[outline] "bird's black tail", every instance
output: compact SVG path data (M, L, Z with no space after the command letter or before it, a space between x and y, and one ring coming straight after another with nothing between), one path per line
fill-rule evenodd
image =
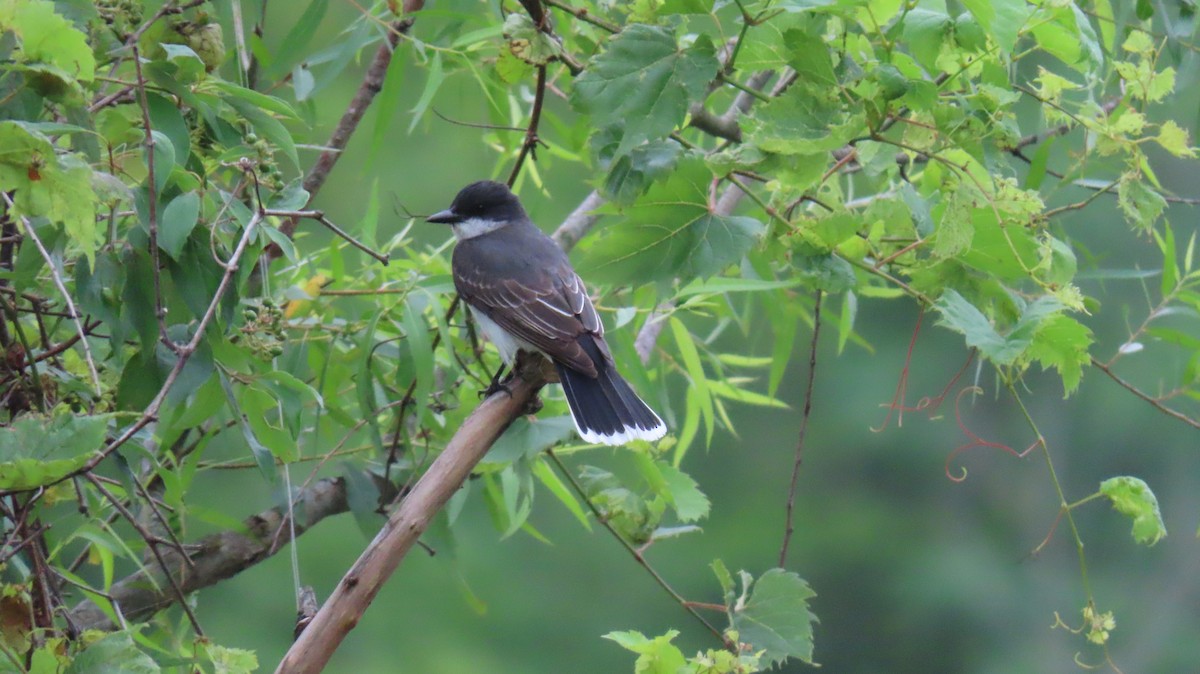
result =
M656 440L666 434L666 426L654 411L640 399L611 363L597 354L592 354L598 365L599 376L594 378L563 365L555 363L576 427L582 439L588 442L610 445L621 445L633 439Z

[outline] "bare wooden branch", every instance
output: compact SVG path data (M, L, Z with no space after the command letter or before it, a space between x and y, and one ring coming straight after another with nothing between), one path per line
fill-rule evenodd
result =
M244 521L245 532L224 531L204 538L190 548L192 566L185 565L174 551L163 551L168 560L180 562L171 565L175 572L174 577L184 595L232 577L276 553L290 539L286 508L281 506L253 515ZM142 621L174 603L176 596L168 586L165 576L156 568L147 567L113 584L110 595L121 610L117 613L135 621ZM347 512L349 508L344 478L318 480L295 496L296 512L302 514L295 527L296 534L300 535L325 518ZM70 610L70 618L82 629L114 630L118 628L95 602L86 599Z
M526 373L508 380L510 394L499 392L486 399L467 419L391 516L290 649L276 670L276 674L315 674L322 671L341 642L359 620L386 580L394 571L436 514L459 488L474 467L509 424L524 412L544 382L534 375Z

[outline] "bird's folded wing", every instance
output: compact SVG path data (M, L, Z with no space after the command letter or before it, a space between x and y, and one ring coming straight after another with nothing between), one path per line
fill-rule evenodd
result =
M581 280L573 271L568 269L550 269L527 280L505 279L490 279L476 273L462 273L455 276L456 287L465 300L510 333L538 348L555 360L593 377L597 376L597 365L576 340L582 335L589 334L602 340L603 326Z

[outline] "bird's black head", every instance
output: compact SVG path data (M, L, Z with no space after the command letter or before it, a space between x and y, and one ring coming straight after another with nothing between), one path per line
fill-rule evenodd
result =
M512 222L526 218L525 213L518 199L505 184L493 181L478 181L465 187L458 193L449 209L436 213L426 218L428 222L454 225L470 220L498 222Z

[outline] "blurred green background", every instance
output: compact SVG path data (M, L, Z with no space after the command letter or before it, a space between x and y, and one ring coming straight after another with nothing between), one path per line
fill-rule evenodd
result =
M816 659L827 672L1078 672L1072 659L1099 665L1103 655L1078 635L1051 628L1057 611L1069 625L1079 626L1084 598L1076 550L1062 527L1037 558L1029 555L1055 524L1058 502L1041 453L1018 459L994 449L970 448L952 464L969 470L965 483L953 483L945 474L946 457L968 439L956 426L953 394L973 382L986 393L961 399L963 421L982 438L1024 449L1034 439L988 369L971 366L935 416L908 413L881 431L919 312L909 300L860 300L857 329L875 351L850 345L839 356L831 328L821 343L812 419L799 483L790 566L816 590ZM563 507L542 493L530 522L554 542L549 546L521 533L501 541L477 495L457 522L457 552L411 553L338 652L328 671L361 673L630 672L635 657L600 635L631 628L653 636L678 627L685 653L717 645L651 579L605 531L586 532ZM1078 394L1064 401L1058 377L1030 373L1028 397L1070 501L1093 493L1102 479L1127 473L1147 480L1160 500L1169 536L1151 549L1133 544L1128 522L1100 500L1076 511L1099 609L1115 611L1117 626L1110 644L1114 661L1126 672L1200 671L1199 491L1200 444L1196 430L1156 412L1095 370L1088 370ZM719 430L709 451L694 448L683 465L713 501L702 533L656 544L647 555L655 567L688 599L719 602L719 587L708 565L714 558L757 575L776 564L806 374L807 352L795 354L780 395L790 410L732 407L738 437ZM402 207L421 214L444 208L461 185L508 170L483 140L484 132L427 116L406 132L426 78L410 44L402 43L398 57L406 62L400 106L368 171L369 131L377 123L374 107L315 204L339 223L357 223L374 180L386 198L379 237L407 223ZM201 595L198 615L216 643L257 650L264 670L271 671L291 641L294 616L292 575L286 551ZM300 579L324 599L369 540L348 514L322 523L299 540ZM1101 268L1154 268L1153 247L1132 238L1110 199L1061 220L1064 230L1098 255ZM593 171L540 153L544 191L527 180L520 195L537 223L551 231L589 190ZM1084 293L1105 295L1102 308L1084 321L1097 333L1096 355L1107 359L1149 309L1141 281L1085 281ZM967 357L963 341L926 316L913 355L907 403L939 393ZM204 472L192 492L205 505L240 518L276 502L256 471ZM455 75L440 89L432 107L456 120L487 122L490 116L474 81ZM318 96L309 142L323 143L359 82L360 62ZM1183 365L1148 350L1122 359L1121 374L1154 392ZM431 39L446 24L439 9L495 14L494 4L440 1L417 22L412 35ZM274 47L300 11L290 3L270 3L265 42ZM332 3L315 49L359 16L351 3ZM1195 177L1159 158L1159 175L1177 194L1200 194ZM729 332L724 347L752 355L770 354L766 338ZM1181 242L1196 230L1194 208L1175 207L1168 214ZM620 462L611 449L569 457L570 464ZM1178 96L1182 121L1195 118L1196 92ZM440 245L449 233L417 223L418 238ZM320 246L324 236L305 223L300 250ZM553 95L546 104L567 119L574 118L563 100ZM1194 54L1179 79L1195 82ZM305 479L307 464L292 469L292 480ZM1081 195L1063 189L1061 204ZM561 130L544 129L561 143ZM806 330L796 345L807 349Z

